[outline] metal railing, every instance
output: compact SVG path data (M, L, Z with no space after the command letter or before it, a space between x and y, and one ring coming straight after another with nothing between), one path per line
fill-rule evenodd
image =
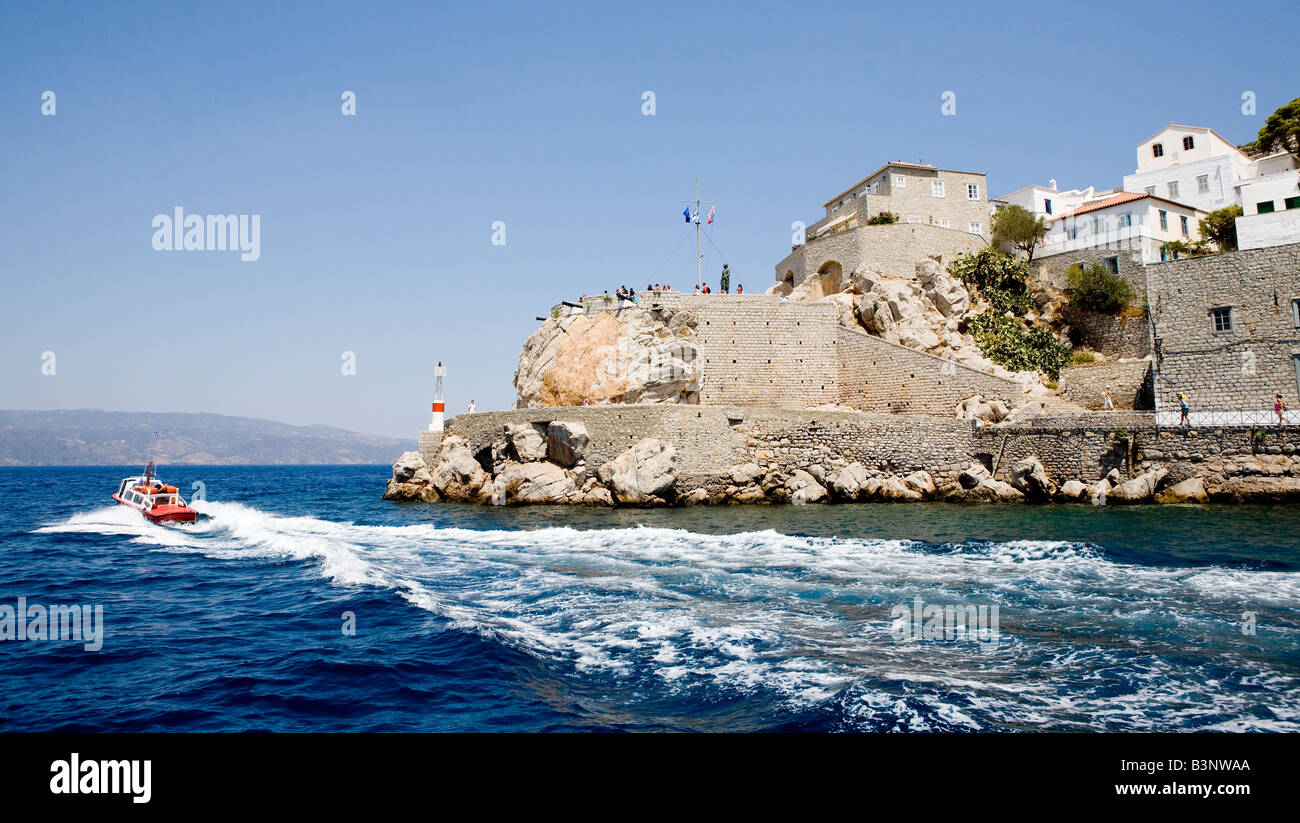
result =
M1284 411L1281 422L1273 410L1229 410L1191 411L1188 416L1188 424L1183 424L1180 410L1159 410L1154 414L1157 428L1178 428L1186 426L1192 428L1235 427L1259 428L1300 425L1300 411Z

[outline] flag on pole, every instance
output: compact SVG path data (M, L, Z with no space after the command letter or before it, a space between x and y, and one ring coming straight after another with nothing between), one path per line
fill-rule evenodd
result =
M692 210L692 221L698 225L700 221L699 209L698 206Z
M707 223L712 224L714 217L714 213L716 209L716 205L711 207L711 208L707 216Z
M689 207L685 207L683 213L685 222L691 222L690 211Z

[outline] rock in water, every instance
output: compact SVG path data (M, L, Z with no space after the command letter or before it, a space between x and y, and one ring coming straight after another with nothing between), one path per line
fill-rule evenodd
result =
M1052 496L1055 492L1056 488L1049 478L1043 465L1036 456L1031 455L1019 461L1010 469L1010 484L1028 497L1044 498Z
M571 467L581 460L583 451L590 440L585 425L579 422L556 421L549 424L546 437L547 456L552 461L562 466Z
M601 474L609 476L615 498L619 503L638 504L654 504L666 502L671 496L670 492L675 484L677 472L675 447L659 439L647 438L640 441L602 468Z
M840 499L851 501L857 500L862 494L864 487L869 477L868 471L860 462L854 462L840 470L830 481L831 487Z
M451 500L464 501L490 502L492 490L491 476L487 474L470 451L464 439L454 434L443 437L436 464L431 472L433 485L442 496Z
M520 423L505 425L505 434L517 461L523 463L543 460L547 457L548 449L546 440L537 426L530 423Z
M689 312L670 314L627 306L616 313L604 310L591 315L577 314L548 319L526 342L520 354L514 380L519 408L618 403L692 403L698 401L699 381L698 349L693 341L696 322Z
M421 500L427 502L436 502L441 498L432 483L432 477L419 451L407 451L402 454L394 464L392 477L389 479L383 499L390 500Z
M1156 496L1157 503L1207 503L1209 499L1202 477L1195 476L1184 480L1165 489Z
M518 503L553 503L576 502L577 488L573 476L560 466L548 462L516 463L507 463L499 475L504 484L507 502Z
M1133 503L1144 502L1151 499L1154 495L1158 485L1168 473L1168 469L1160 468L1148 472L1114 487L1106 495L1107 502L1126 503Z

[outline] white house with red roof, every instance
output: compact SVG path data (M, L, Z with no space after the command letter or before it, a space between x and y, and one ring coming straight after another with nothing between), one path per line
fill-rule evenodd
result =
M1035 254L1035 259L1076 251L1096 249L1127 249L1140 251L1143 264L1158 262L1168 257L1162 248L1166 242L1179 241L1190 243L1199 239L1199 222L1206 212L1188 205L1142 192L1124 192L1099 201L1086 204L1052 220L1041 247Z

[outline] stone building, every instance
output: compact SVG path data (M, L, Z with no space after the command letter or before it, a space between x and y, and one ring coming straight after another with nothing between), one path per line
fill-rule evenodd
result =
M978 235L929 224L899 224L888 225L863 225L827 233L795 249L775 267L775 281L793 288L814 274L831 274L831 279L845 282L856 272L873 271L886 276L903 278L912 276L919 258L930 257L945 266L958 254L983 248L987 242Z
M1274 395L1279 393L1289 409L1300 409L1300 242L1287 245L1179 260L1147 266L1148 295L1156 361L1154 389L1157 412L1177 418L1178 392L1187 392L1194 413L1198 411L1239 411L1256 413L1261 423L1270 422Z
M895 213L901 223L932 225L977 235L986 239L989 235L989 210L985 174L941 169L928 164L890 162L824 203L826 215L807 229L809 241L830 233L865 225L869 219L883 213Z

